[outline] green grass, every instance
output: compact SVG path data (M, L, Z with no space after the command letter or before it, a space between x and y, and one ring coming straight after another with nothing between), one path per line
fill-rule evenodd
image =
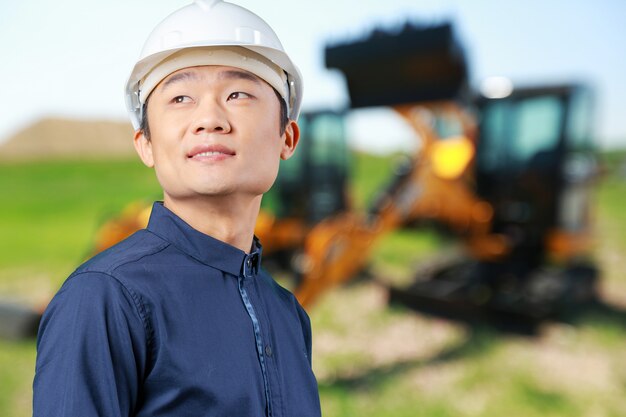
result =
M139 199L151 200L159 196L160 192L152 171L135 161L101 161L73 162L43 162L8 165L0 165L0 194L3 200L0 209L0 228L2 235L0 242L0 270L26 268L29 272L42 271L55 276L54 280L58 284L89 252L94 234L100 224L110 215L118 212L131 201ZM12 279L4 274L0 274L0 279Z
M610 238L616 240L624 248L626 248L626 206L626 150L621 151L605 152L600 155L600 163L603 173L600 179L600 186L596 188L597 206L596 215L600 223L606 219L611 223L611 227L607 228L607 232Z
M626 220L626 202L626 177L609 176L604 178L601 185L597 191L598 206L596 215L599 221L608 221L612 224L607 232L610 238L618 242L624 248L626 248Z
M4 416L13 416L18 417L31 415L31 404L32 398L31 389L32 377L34 373L35 351L35 346L34 341L24 342L14 342L0 341L0 414Z
M324 416L395 417L424 416L428 417L497 416L527 417L552 416L620 416L626 414L626 356L626 331L620 320L608 321L601 315L591 317L576 329L563 328L535 343L529 340L503 338L487 329L471 333L445 322L422 317L398 307L388 308L373 283L363 282L333 292L310 312L316 339L314 365L318 376ZM16 294L28 300L40 301L51 295L67 276L89 253L95 231L107 216L118 212L131 201L157 199L161 195L153 173L135 160L126 161L46 162L0 165L0 296ZM30 415L31 388L35 354L34 342L0 341L0 416L24 417ZM405 230L391 234L380 241L371 260L374 271L395 276L409 276L414 265L434 254L449 243L431 230ZM626 180L609 174L596 190L598 233L604 244L621 254L626 248ZM378 189L389 180L392 159L358 154L353 158L355 206L362 210L368 206ZM550 369L553 352L563 352L562 364ZM619 262L610 279L626 283Z

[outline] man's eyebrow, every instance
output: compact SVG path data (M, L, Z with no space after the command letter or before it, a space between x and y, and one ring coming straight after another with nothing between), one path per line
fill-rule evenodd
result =
M242 79L252 81L256 83L261 83L261 80L256 76L246 71L233 69L234 70L227 70L221 71L218 75L219 78L226 79ZM196 72L192 71L182 71L173 75L164 82L162 86L162 90L164 90L169 86L178 82L190 80L195 81L199 79L200 77Z
M232 79L243 79L252 81L256 83L261 83L261 80L256 76L246 71L240 70L224 70L219 73L219 78Z
M195 72L191 71L184 71L176 73L169 78L163 83L162 90L166 89L168 86L177 82L188 80L196 80L199 78L197 74Z

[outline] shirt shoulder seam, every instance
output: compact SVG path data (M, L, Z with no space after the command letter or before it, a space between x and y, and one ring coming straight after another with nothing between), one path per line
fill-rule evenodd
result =
M131 263L139 261L148 256L156 255L164 250L172 244L166 241L159 237L163 242L152 250L142 254L135 258L124 261L114 265L110 270L110 273L106 272L113 277L112 273L113 273L120 268Z
M109 272L93 270L75 272L69 279L73 279L80 275L96 273L110 278L119 284L122 289L128 294L133 301L133 304L144 329L146 342L148 349L151 354L150 357L153 358L154 349L155 345L154 341L155 337L154 329L148 317L145 306L141 299L141 296L131 289L126 286L122 281L110 273Z

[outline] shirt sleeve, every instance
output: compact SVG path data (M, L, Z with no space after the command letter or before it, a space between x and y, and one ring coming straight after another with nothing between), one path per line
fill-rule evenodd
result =
M138 401L139 383L144 375L147 352L146 331L133 297L115 278L99 272L85 272L69 278L44 312L38 335L36 369L33 387L33 417L40 417L83 417L100 416L115 417L132 415Z

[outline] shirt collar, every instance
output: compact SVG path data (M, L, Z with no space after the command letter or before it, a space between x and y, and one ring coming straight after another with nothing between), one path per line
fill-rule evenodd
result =
M257 273L260 265L262 248L258 239L254 237L251 251L248 255L243 251L235 247L196 230L167 208L160 202L154 202L147 229L167 241L180 250L202 263L236 276L242 275L245 277L249 277Z

